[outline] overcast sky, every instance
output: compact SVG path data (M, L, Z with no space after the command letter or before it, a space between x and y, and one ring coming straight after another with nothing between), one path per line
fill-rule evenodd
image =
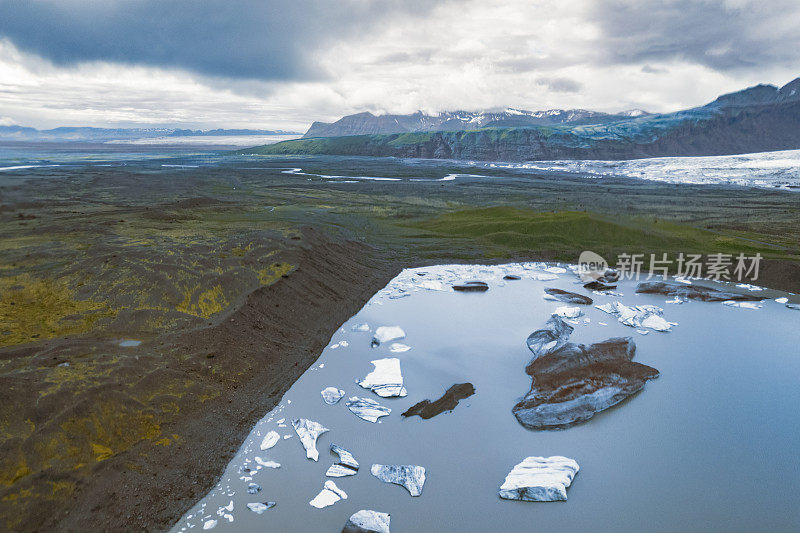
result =
M614 112L635 107L658 113L704 104L720 94L763 82L780 85L800 76L800 3L796 0L501 0L57 0L0 0L0 125L18 123L42 128L64 125L123 126L243 127L305 130L312 120L331 120L358 111L408 113L416 111L473 110L513 107L533 110L582 107Z

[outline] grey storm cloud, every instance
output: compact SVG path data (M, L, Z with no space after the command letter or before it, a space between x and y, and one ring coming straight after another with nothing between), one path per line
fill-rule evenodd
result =
M800 47L800 2L789 0L752 1L748 0L670 0L647 2L635 0L598 0L594 5L593 17L601 29L600 43L607 61L614 63L635 63L659 60L683 60L703 65L718 71L788 66L797 63L797 51Z
M6 38L21 50L35 54L63 67L89 61L106 61L126 64L178 68L212 76L266 80L302 80L323 78L314 61L314 52L327 43L367 32L376 25L387 24L397 16L423 16L440 2L427 0L336 0L82 0L0 0L0 38Z
M557 78L540 78L536 80L536 84L548 87L551 91L555 92L572 93L580 91L583 85L579 82L568 78L559 77Z

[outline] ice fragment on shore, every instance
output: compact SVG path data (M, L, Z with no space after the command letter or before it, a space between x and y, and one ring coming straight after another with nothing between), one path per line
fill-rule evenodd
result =
M376 330L372 340L372 346L376 347L383 343L404 338L405 338L405 332L398 326L379 326Z
M325 403L329 405L333 405L339 402L341 398L345 395L345 391L334 387L328 387L321 391L321 394Z
M425 480L425 467L414 465L389 465L373 464L371 468L371 474L384 482L397 484L406 488L413 498L421 494Z
M405 397L407 392L403 385L403 380L401 372L399 359L395 358L388 358L370 361L376 368L361 380L357 380L356 383L363 388L368 389L382 397Z
M342 499L347 499L347 495L343 490L339 489L333 481L329 480L324 482L324 487L320 493L308 503L312 506L321 509L334 504Z
M265 436L260 445L260 450L266 450L271 448L280 440L280 436L277 432L273 431L269 431Z
M392 410L381 405L377 402L369 398L350 397L346 404L346 405L351 412L360 418L369 422L375 423L380 417L389 415Z
M317 422L306 419L294 419L292 424L299 438L307 453L307 458L318 461L319 453L316 448L316 443L318 436L330 430Z
M576 461L565 457L555 456L551 457L528 457L520 463L516 465L506 477L498 492L499 496L504 499L526 501L563 501L567 500L566 488L570 486L575 475L579 470L579 466Z
M262 502L248 503L246 504L249 509L259 515L275 506L277 502L273 502L267 501L269 502Z
M348 521L343 528L342 533L390 533L390 515L387 513L382 513L371 510L361 510L351 515Z

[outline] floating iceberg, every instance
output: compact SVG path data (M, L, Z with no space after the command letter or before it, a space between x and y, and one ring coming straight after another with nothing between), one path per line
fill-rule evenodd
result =
M372 340L372 346L375 347L383 343L405 338L405 332L398 326L379 326L376 330Z
M662 318L663 309L652 305L644 305L629 307L618 301L595 306L598 309L612 315L616 316L619 322L625 325L635 328L649 328L661 332L669 331L675 323L669 322Z
M342 499L347 499L347 495L343 490L339 489L333 481L329 480L324 482L324 487L320 493L308 503L312 506L321 509L334 504Z
M276 504L276 502L256 502L254 503L247 503L247 507L253 512L260 515L267 510L273 508Z
M317 422L306 419L294 419L292 424L299 438L307 453L307 458L318 461L319 453L316 448L316 442L318 437L329 430Z
M395 353L403 353L408 351L412 348L411 347L405 344L401 343L392 343L389 348L390 352Z
M203 527L204 531L205 530L213 529L217 524L217 520L212 519L204 522Z
M321 394L325 403L329 405L333 405L339 402L341 398L345 395L345 391L334 387L328 387L321 391Z
M266 461L264 460L260 457L256 456L255 459L256 463L257 463L263 467L270 468L280 468L281 464L271 460L270 461Z
M265 436L261 443L260 448L262 450L266 450L272 448L280 439L280 435L274 431L269 431Z
M249 483L247 491L250 494L255 494L260 491L262 490L262 488L259 484L255 483Z
M351 330L355 332L369 332L370 328L368 324L366 323L359 323L361 324L356 324L351 327Z
M584 305L590 305L594 302L590 297L575 293L556 288L546 288L545 293L549 296L559 301L566 303Z
M351 412L362 419L373 423L377 422L378 418L389 415L391 413L391 409L383 406L371 399L367 398L351 397L345 404Z
M390 533L390 515L387 513L382 513L371 510L361 510L351 515L348 521L343 528L342 533Z
M552 457L528 457L522 462L516 465L506 477L498 492L499 496L504 499L527 501L567 501L567 490L579 469L577 462L569 458L558 456Z
M561 306L555 309L552 314L564 318L568 318L572 319L577 318L583 315L582 310L578 307Z
M405 397L407 392L403 385L403 380L400 367L400 360L395 358L388 358L370 361L376 368L364 378L356 383L362 387L368 389L382 397Z
M749 294L743 294L725 291L719 289L694 285L688 285L667 281L647 281L638 283L636 293L651 293L662 294L668 296L678 296L684 298L706 301L742 300L751 301L759 300L762 298Z
M763 306L759 303L746 301L740 301L728 300L722 302L725 306L733 307L749 309L759 309Z
M371 474L384 482L397 484L406 488L412 497L420 496L425 482L425 467L414 465L389 465L373 464L371 468Z
M529 429L563 429L589 419L597 412L607 409L641 390L647 380L656 378L659 374L656 369L632 361L635 351L635 345L630 337L608 339L602 342L589 345L566 342L573 329L557 316L551 316L543 330L535 331L528 339L528 344L535 356L526 368L526 373L531 376L531 391L511 409L520 424Z
M351 453L345 449L335 444L331 444L330 448L331 452L337 454L339 457L339 461L330 467L326 473L326 476L331 477L342 477L354 475L356 474L359 468L359 464Z
M479 281L469 281L467 282L453 285L453 290L460 292L484 292L488 290L489 286L485 282Z

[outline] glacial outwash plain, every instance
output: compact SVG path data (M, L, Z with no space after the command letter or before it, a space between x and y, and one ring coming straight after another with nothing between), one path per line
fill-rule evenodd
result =
M576 174L476 168L459 162L319 156L244 156L219 152L141 156L123 161L113 154L49 157L50 164L0 172L0 503L4 529L89 530L98 523L109 529L165 530L210 489L251 428L317 358L333 332L403 268L446 263L506 263L513 260L575 261L584 249L612 258L621 253L761 253L759 285L800 292L800 205L795 192L780 189L662 183L622 177L587 178Z

